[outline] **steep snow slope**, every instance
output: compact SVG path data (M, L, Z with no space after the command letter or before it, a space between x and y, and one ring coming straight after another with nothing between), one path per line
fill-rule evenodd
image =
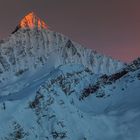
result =
M85 111L90 111L91 114L105 114L103 115L110 117L108 118L112 120L106 120L109 121L110 125L113 123L112 130L115 132L113 133L117 136L112 135L111 137L107 135L107 138L118 140L131 140L136 139L134 140L139 140L140 136L139 129L140 131L140 58L138 58L138 59L132 62L131 64L119 71L115 74L108 76L107 75L103 76L94 83L86 87L85 85L85 89L81 92L81 95L79 99L83 102L82 106L86 105ZM93 107L89 110L88 105Z
M62 139L71 139L69 140L84 139L87 137L92 138L93 134L91 132L87 132L93 127L88 125L86 121L90 122L90 117L86 116L87 119L84 119L84 113L82 112L74 105L72 100L68 99L68 96L73 92L75 87L79 85L80 87L80 81L84 84L89 83L92 78L96 77L91 71L84 67L80 65L66 65L58 68L51 73L49 75L46 81L34 94L30 94L30 96L20 100L21 101L16 101L8 102L10 101L1 102L1 106L0 113L1 113L0 120L1 125L0 130L0 138L4 140L21 139L26 139L30 140L35 139L42 140L49 139L47 140ZM85 127L81 129L84 123ZM33 91L27 90L31 93ZM25 119L26 116L29 119Z
M47 77L45 82L35 91L27 90L27 91L35 93L18 100L15 100L11 102L4 100L0 105L1 106L0 113L1 113L0 120L1 127L0 128L0 135L2 140L15 140L21 139L26 140L26 139L30 140L34 139L39 140L46 140L44 139L53 140L58 140L62 139L67 140L101 140L105 139L110 140L133 140L131 139L139 140L140 135L139 131L140 127L140 120L139 122L140 114L139 102L140 80L140 63L139 59L133 63L116 74L118 76L114 76L115 74L108 76L110 80L106 80L107 78L104 79L103 76L99 79L93 72L81 65L73 64L68 64L64 66L61 66L51 72ZM80 98L86 90L87 91L92 93L87 96L88 97ZM100 82L99 88L94 93L93 88L94 84L95 85ZM121 74L125 70L129 71L126 74ZM120 72L121 76L117 74Z
M55 68L62 65L69 63L82 64L90 69L95 73L100 73L105 74L113 73L124 66L124 64L107 56L101 55L90 49L85 48L78 44L72 41L67 37L59 33L57 33L48 29L48 25L38 18L34 13L30 13L29 15L25 16L17 27L13 34L6 39L0 41L0 77L1 87L11 82L12 83L17 80L21 78L23 74L28 73L33 74L47 63L53 65Z

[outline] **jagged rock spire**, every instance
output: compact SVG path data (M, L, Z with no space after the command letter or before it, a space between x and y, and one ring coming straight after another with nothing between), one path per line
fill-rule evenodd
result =
M31 12L25 16L20 22L19 24L19 28L29 28L34 29L32 28L44 29L48 29L48 25L42 20L38 17L36 15L34 12Z

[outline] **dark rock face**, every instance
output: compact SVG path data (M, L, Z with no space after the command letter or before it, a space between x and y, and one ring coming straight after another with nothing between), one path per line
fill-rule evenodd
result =
M20 28L18 25L12 33L13 34L17 32Z

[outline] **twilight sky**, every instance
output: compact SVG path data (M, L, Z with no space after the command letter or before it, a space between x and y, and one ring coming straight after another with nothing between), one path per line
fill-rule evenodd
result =
M131 61L139 56L140 56L140 0L0 0L0 18L1 22L0 31L0 38L6 37L10 33L14 30L15 26L19 23L20 19L25 16L29 12L34 11L38 16L48 23L52 30L62 33L70 37L75 41L79 42L87 47L92 48L97 51L113 57L127 62Z

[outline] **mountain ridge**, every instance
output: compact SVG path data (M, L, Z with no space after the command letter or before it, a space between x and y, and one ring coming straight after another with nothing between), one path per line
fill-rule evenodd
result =
M104 55L101 55L90 49L86 48L79 44L73 41L67 37L59 33L50 30L45 28L32 28L28 27L26 28L20 28L9 37L1 42L0 45L0 52L1 50L0 57L0 72L1 78L0 76L0 81L2 85L7 83L13 79L14 81L18 79L28 71L32 73L36 72L39 68L43 67L46 63L49 65L54 65L51 67L57 67L57 66L69 63L78 63L82 64L86 67L88 67L96 73L112 73L121 68L125 65L121 62L113 59ZM50 64L48 64L49 62L50 60Z

